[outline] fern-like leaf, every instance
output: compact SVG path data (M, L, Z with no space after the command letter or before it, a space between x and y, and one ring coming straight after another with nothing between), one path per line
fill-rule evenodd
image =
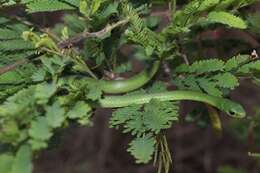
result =
M65 111L63 107L61 107L61 105L57 102L55 102L52 106L48 106L46 109L46 118L49 126L53 128L56 128L61 126L65 119Z
M224 66L224 62L218 59L210 59L212 60L208 60L198 61L194 62L191 66L189 66L185 64L183 64L177 67L175 70L178 73L196 73L200 74L201 73L212 72L222 70Z
M216 80L218 86L224 88L234 89L237 85L238 86L239 83L237 77L232 74L232 73L227 72L225 73L216 75L211 78L214 80Z
M144 107L143 119L145 127L155 133L158 134L161 130L170 128L172 124L173 121L177 121L178 119L178 111L177 113L178 108L179 107L171 102L162 102L155 100L151 100L150 103L146 104Z
M26 6L28 11L29 12L33 13L38 12L43 12L47 11L49 12L53 11L66 10L72 10L76 9L79 5L79 0L73 0L75 1L67 0L32 0L29 1L25 0L21 2L27 5Z
M145 48L146 52L147 55L151 55L154 51L157 51L159 54L162 50L162 44L160 39L156 33L151 30L147 27L145 23L139 16L137 12L133 7L129 5L125 5L123 9L124 15L130 19L131 27L126 30L126 34L129 40L130 40L141 45Z
M32 162L31 163L32 157L32 151L30 147L31 146L26 145L22 145L19 149L17 153L13 162L12 168L10 173L18 173L16 172L23 173L32 173L33 169Z
M172 102L163 102L156 100L151 100L150 102L144 105L142 110L142 106L138 105L134 105L119 109L114 112L110 120L110 126L116 128L123 126L124 128L123 133L130 133L139 137L146 133L150 133L157 134L163 130L171 127L173 121L178 121L178 105ZM150 89L148 89L147 93L154 93L164 91L166 90L165 86L159 82L153 85ZM130 95L138 94L139 92L134 92ZM144 94L146 92L140 91Z
M156 140L152 137L149 135L145 135L147 136L140 137L133 140L129 145L130 146L127 151L131 153L136 159L136 163L148 163L152 158L152 156L155 150L155 146Z
M110 120L110 127L113 127L118 128L119 126L119 125L123 124L132 119L133 115L138 114L139 110L142 107L139 105L133 105L131 106L130 106L116 110L114 113L113 111L113 115Z
M13 157L10 153L8 154L1 154L0 157L0 171L2 172L9 173L11 171L14 158L14 155Z
M246 29L247 27L247 25L245 21L238 17L233 15L233 14L226 12L222 11L218 11L218 12L213 11L208 14L207 20L210 22L215 23L219 23L227 25L231 27L242 29Z

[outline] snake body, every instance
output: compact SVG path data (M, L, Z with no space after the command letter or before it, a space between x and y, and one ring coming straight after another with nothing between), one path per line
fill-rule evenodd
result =
M154 76L158 70L160 65L160 61L155 61L152 66L151 68L143 70L142 72L128 79L124 80L113 80L115 81L100 80L98 81L99 85L104 92L107 93L115 94L128 92L139 88L141 87L151 80Z
M197 101L206 103L215 107L233 117L239 118L243 118L245 116L245 112L242 106L241 105L230 100L218 97L213 96L199 92L193 91L178 90L176 91L168 91L156 93L147 94L135 95L113 96L106 96L102 99L100 99L98 104L102 107L108 108L123 107L128 106L134 104L143 104L147 103L151 100L153 99L157 99L161 101L187 100Z
M241 105L230 100L224 98L212 96L201 92L193 91L178 90L176 91L168 91L156 93L146 94L127 95L113 96L104 96L102 99L98 100L98 105L105 108L112 108L123 107L128 106L134 104L143 104L147 103L152 99L157 99L162 101L185 100L190 100L194 101L203 102L213 106L233 117L240 118L245 117L246 114L245 111ZM146 69L140 73L133 77L125 80L118 80L112 81L100 80L96 81L99 85L105 94L106 93L114 94L125 93L137 89L141 87L151 80L159 69L160 61L155 61L150 69Z
M215 107L231 116L240 118L244 117L246 113L241 105L230 100L224 98L212 96L201 92L191 91L184 91L178 90L176 91L168 91L157 93L143 94L129 95L125 95L109 96L105 95L102 99L98 100L96 104L102 107L108 108L112 108L128 106L132 104L141 104L148 103L152 99L157 99L162 101L179 100L190 100L202 102L206 103ZM126 93L137 89L143 86L151 80L155 75L158 70L160 65L160 61L155 61L151 67L144 70L138 74L128 79L122 80L116 80L112 81L104 80L98 80L91 78L83 78L89 83L96 83L101 89L104 93L109 94L117 94ZM15 80L15 77L9 76L7 77ZM4 76L3 81L6 81Z

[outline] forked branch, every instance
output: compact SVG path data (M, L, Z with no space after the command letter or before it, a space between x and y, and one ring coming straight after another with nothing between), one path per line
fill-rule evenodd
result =
M124 19L113 24L109 24L104 28L99 31L95 32L91 32L85 31L81 33L80 33L73 37L63 41L58 44L58 46L60 49L64 49L72 47L76 44L85 39L90 38L101 38L114 29L129 22L129 19ZM37 53L30 55L21 60L19 60L14 63L1 68L0 69L0 75L1 75L9 71L11 71L17 67L21 65L25 64L43 55L44 53Z

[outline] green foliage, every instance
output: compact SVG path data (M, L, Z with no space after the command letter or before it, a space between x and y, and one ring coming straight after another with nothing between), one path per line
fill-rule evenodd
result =
M177 73L195 73L202 74L202 73L218 71L222 70L224 66L224 62L218 59L215 59L211 60L207 60L194 62L190 67L188 65L184 64L180 66L179 66L175 69Z
M65 121L67 121L70 119L77 120L81 124L89 124L89 121L91 109L88 105L83 102L79 102L74 105L64 105L59 101L54 101L51 105L49 103L58 88L54 84L50 84L44 83L19 91L13 96L8 98L0 108L1 112L2 124L1 124L3 133L0 136L2 142L6 142L14 144L18 144L24 140L29 137L28 141L31 145L34 150L36 150L47 147L47 143L53 134L54 129L62 127ZM46 110L44 111L38 110L40 108ZM26 127L30 127L29 129Z
M32 44L27 42L23 40L21 36L23 31L28 29L28 27L23 24L17 23L4 17L0 17L0 55L1 59L0 62L0 67L2 67L11 63L12 62L23 59L25 57L26 57L32 53L34 48ZM31 81L30 77L34 72L36 69L35 65L31 64L28 64L21 66L14 70L14 71L4 74L0 76L0 84L11 84L25 82L29 82ZM6 90L2 90L2 88L0 88L0 100L6 96L6 95L11 94L12 94L14 90L15 92L17 87L13 87L13 89Z
M23 40L21 36L23 31L29 29L26 25L18 23L13 23L13 21L8 19L4 17L0 17L0 45L1 55L9 55L7 54L11 52L9 51L17 50L22 55L20 56L25 56L27 51L29 51L34 48L33 47L31 44Z
M187 2L178 2L179 9L172 8L167 26L158 27L160 22L160 17L151 16L151 5L168 3L168 1L134 1L122 0L118 1L104 0L25 0L19 1L9 0L1 0L0 10L7 7L21 10L21 16L10 16L0 12L0 143L10 146L7 150L0 153L0 173L32 173L32 161L33 153L48 147L48 143L55 135L57 129L68 127L72 121L84 126L91 126L91 115L98 106L97 102L104 97L101 85L96 79L107 79L104 71L120 73L133 70L132 58L144 61L151 61L159 59L172 66L170 80L180 89L195 90L221 97L227 96L229 92L237 87L242 77L250 77L255 82L259 81L260 62L255 58L244 55L235 56L225 61L218 59L195 60L194 56L189 57L191 65L179 64L180 50L186 50L187 43L192 42L192 36L197 35L197 31L215 28L220 24L238 29L244 29L248 28L258 33L258 14L249 15L247 22L240 17L239 9L255 2L254 0L195 0ZM178 120L178 103L153 99L149 103L142 105L132 105L127 107L119 108L114 111L109 123L111 128L115 128L131 134L133 138L129 145L128 151L135 157L137 163L147 163L154 157L160 171L168 172L172 161L164 132ZM50 12L61 11L64 15L58 23L47 29L43 27L41 22L35 23L30 13ZM156 82L156 77L145 86L140 87L140 90L125 94L147 94L168 91L163 82ZM134 47L134 54L145 58L125 56L121 49L130 44Z
M17 152L17 153L13 161L13 163L12 168L10 173L14 173L18 172L25 173L32 172L32 162L31 164L32 154L30 146L24 145L22 146L21 146Z
M210 22L225 24L230 26L231 27L242 29L246 29L247 28L247 24L240 18L235 16L232 14L225 12L212 12L208 14L208 16L207 20Z
M31 161L32 159L32 152L29 146L25 145L22 145L17 152L16 155L6 154L1 154L0 157L0 170L1 172L10 173L16 173L18 172L23 173L27 173L32 172L32 168L33 168Z
M143 107L139 105L134 105L118 109L119 110L114 111L110 120L110 127L119 129L120 125L124 128L123 133L130 133L136 137L130 144L130 148L128 149L135 158L137 163L146 163L151 160L151 156L155 151L154 144L155 146L155 140L154 138L164 130L170 128L173 122L178 120L178 105L172 102L167 101L162 102L155 99L144 105ZM148 91L148 93L154 93L166 90L165 86L161 83L155 83ZM144 148L148 149L140 153L140 151ZM131 95L138 94L140 92L135 92Z
M44 141L49 139L51 136L52 135L50 131L50 127L49 129L47 118L44 117L40 117L36 119L37 120L32 121L31 126L30 130L29 128L29 133L30 137L34 140Z
M200 25L205 26L205 24L213 24L218 23L227 25L234 28L243 29L247 28L247 24L244 20L237 16L233 14L226 11L227 8L233 4L234 0L192 0L181 9L176 11L173 15L172 23L164 29L164 34L169 34L170 36L182 33L183 34L190 32L192 27ZM233 8L239 8L242 4L247 5L254 2L245 2L248 0L239 0L234 2L239 4ZM205 18L205 13L208 14Z
M0 168L1 172L8 172L6 173L10 172L11 168L12 170L12 165L14 157L12 155L8 154L1 154L0 157Z
M253 32L257 34L260 34L260 19L259 21L260 14L259 12L255 12L257 13L249 14L247 19L249 23L249 29Z
M43 12L47 11L47 12L63 10L72 10L76 9L79 5L79 0L73 0L75 1L67 0L51 0L53 1L45 0L22 0L21 3L21 4L25 4L27 8L28 12L32 13L39 12Z
M98 12L96 11L100 8L101 4L106 0L98 0L94 1L88 0L81 0L80 3L80 12L86 16L87 17L89 17L96 12Z
M28 9L29 12L33 13L38 12L50 11L67 10L71 10L75 8L72 6L57 0L58 1L50 1L46 0L42 0L40 1L32 1L28 3L26 3L26 5Z
M231 90L232 90L239 85L239 78L245 76L254 75L254 71L259 71L259 60L251 62L250 56L244 55L240 55L229 59L227 62L221 61L223 60L216 59L197 61L190 65L182 64L175 69L176 77L173 81L173 83L182 89L187 89L201 91L205 92L209 94L217 96L221 96ZM178 74L183 74L179 77Z
M157 134L162 130L171 127L172 120L173 121L174 121L178 120L177 115L177 106L170 102L161 102L156 100L152 100L151 102L145 105L144 106L144 110L145 111L141 112L141 107L136 105L119 109L113 113L113 115L110 122L111 127L118 127L119 125L123 125L125 130L123 131L126 132L131 132L132 135L135 135L140 136L145 133L149 132L153 132Z
M64 117L65 112L64 108L61 107L58 102L56 102L52 105L47 107L46 110L46 118L48 123L52 128L56 128L61 126L65 119L65 115ZM75 110L78 110L76 106Z
M130 26L126 31L126 35L128 38L130 40L134 42L142 45L145 49L147 55L149 56L153 54L155 52L154 51L158 54L162 53L163 49L161 40L160 39L156 33L149 29L146 25L144 21L139 17L138 13L133 7L129 5L125 5L124 7L123 5L123 14L129 18L131 24Z
M78 118L78 122L83 125L85 125L90 124L90 120L89 122L90 117L91 107L87 104L82 101L80 101L76 103L69 111L66 116L71 119L75 119L77 120Z
M166 129L171 127L171 122L174 121L178 120L177 115L177 110L176 112L177 107L178 106L174 105L170 102L160 102L155 100L151 100L151 102L147 105L145 105L144 110L143 121L144 119L144 125L145 125L147 129L149 129L153 132L157 134L163 129Z
M77 33L81 32L87 27L86 23L82 20L76 15L70 15L66 14L62 19L62 23L57 24L53 29L53 32L60 37L62 37L62 31L66 28L68 36L69 37L73 36Z
M141 137L134 139L129 145L131 146L128 149L128 150L136 159L136 163L148 163L152 158L152 156L154 152L155 148L155 143L156 143L155 139L150 137L148 134L147 136Z

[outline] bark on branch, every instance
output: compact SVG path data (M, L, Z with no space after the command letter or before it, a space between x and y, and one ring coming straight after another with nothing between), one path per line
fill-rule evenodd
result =
M66 49L66 48L75 46L75 44L85 39L90 38L101 38L105 35L110 32L114 29L129 22L129 19L125 19L117 22L113 24L109 24L104 28L99 31L95 32L91 32L85 31L76 35L73 37L58 43L58 47L61 49ZM21 60L19 60L14 63L1 68L0 69L0 75L1 75L9 71L11 71L17 67L21 65L25 64L43 55L44 55L44 53L40 53L36 54L37 53L30 55Z

